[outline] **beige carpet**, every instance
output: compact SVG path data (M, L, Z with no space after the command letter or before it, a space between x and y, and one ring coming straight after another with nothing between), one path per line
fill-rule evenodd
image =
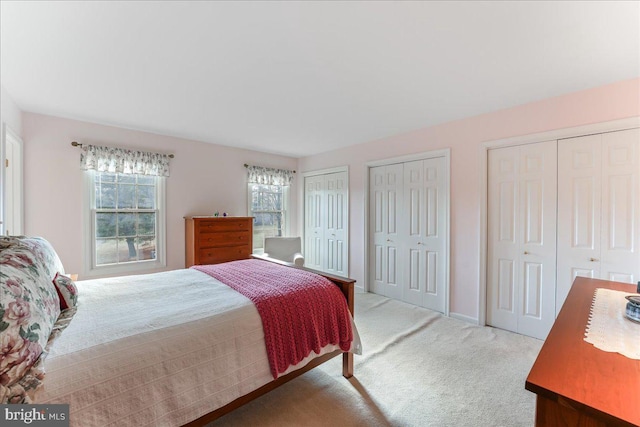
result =
M218 420L212 426L507 426L533 426L536 396L524 389L525 379L542 345L542 341L489 327L479 327L420 308L372 294L356 294L356 321L363 343L363 356L355 356L355 377L348 381L341 376L341 358L336 358Z

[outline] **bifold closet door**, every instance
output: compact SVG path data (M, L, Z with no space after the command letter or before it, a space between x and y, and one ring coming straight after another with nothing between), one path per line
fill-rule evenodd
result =
M443 157L434 158L404 163L404 208L402 212L403 222L406 226L406 245L402 247L402 257L404 261L405 281L402 298L406 302L441 312L445 312L445 303L446 235L445 181L445 166Z
M305 234L304 251L306 267L342 276L348 276L348 173L344 171L305 177Z
M305 241L304 246L305 266L312 269L322 270L322 258L323 252L322 248L323 238L323 232L322 215L323 205L322 201L323 195L323 181L322 176L313 176L309 177L305 177Z
M559 175L558 205L557 313L561 307L576 276L580 276L632 283L640 280L640 129L627 130L567 139L558 142Z
M398 164L389 165L370 168L370 206L369 210L371 235L371 245L369 265L372 290L375 293L396 299L402 299L403 269L401 263L401 247L403 243L404 234L401 211L403 203L403 164Z
M540 143L488 150L488 249L487 294L487 324L541 339L546 337L555 319L556 207L557 181L556 140Z
M324 196L326 202L324 207L326 218L326 225L324 231L324 256L323 271L333 274L344 276L348 276L347 266L348 264L347 229L346 225L348 221L347 180L347 172L338 172L325 175L324 180L325 193Z
M447 216L446 206L448 178L446 174L446 157L437 157L370 168L369 187L370 242L369 275L372 285L372 292L444 313L446 298L446 270L448 253L446 248Z

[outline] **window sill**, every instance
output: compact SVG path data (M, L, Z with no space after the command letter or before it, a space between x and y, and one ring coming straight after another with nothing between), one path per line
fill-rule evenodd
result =
M122 264L108 265L95 267L85 272L84 276L89 279L90 279L108 276L127 275L139 273L147 273L153 270L157 270L166 267L166 263L156 260L146 261L127 264Z

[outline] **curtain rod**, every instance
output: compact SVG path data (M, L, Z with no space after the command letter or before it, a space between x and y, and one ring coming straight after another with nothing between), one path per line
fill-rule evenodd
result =
M245 163L244 166L246 168L250 167L249 166L249 165ZM296 173L296 171L294 170L291 172Z
M83 146L83 144L76 141L72 141L71 144L71 145L75 147L79 147L82 148ZM175 157L174 154L169 154L168 156L169 158L173 158Z

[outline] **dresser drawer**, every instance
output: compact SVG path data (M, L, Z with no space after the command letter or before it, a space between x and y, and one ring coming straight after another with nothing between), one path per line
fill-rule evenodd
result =
M231 231L229 232L221 232L201 233L198 237L198 247L202 249L206 248L222 246L235 246L240 244L247 245L249 244L250 237L247 232L237 231Z
M198 227L198 232L201 234L224 231L248 231L251 227L250 223L243 219L239 219L226 218L218 220L203 220L199 222Z
M243 245L241 246L228 246L201 250L199 264L214 264L248 258L250 257L251 250L248 245Z

